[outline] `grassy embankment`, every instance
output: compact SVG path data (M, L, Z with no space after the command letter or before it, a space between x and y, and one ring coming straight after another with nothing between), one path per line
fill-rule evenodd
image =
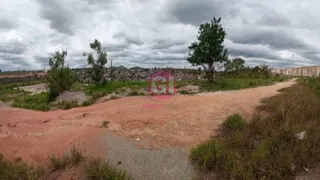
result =
M267 112L268 116L257 115L249 121L245 120L240 115L235 115L231 116L221 125L219 135L193 149L190 156L191 161L198 166L200 171L205 172L213 172L217 174L220 179L238 179L242 180L251 179L293 179L296 174L319 163L320 157L320 78L306 78L299 80L299 84L286 89L282 89L280 94L263 100L261 106L257 108L263 112Z
M83 106L87 106L92 104L99 98L109 94L114 93L115 94L109 98L112 99L116 99L120 96L133 96L144 95L148 88L148 81L112 81L102 85L87 85L79 83L75 83L72 88L73 91L83 91L90 97L89 100L80 105L77 104L77 102L62 102L55 105L55 107L62 109L69 109L74 107ZM44 111L49 111L53 106L49 100L48 93L44 93L32 95L33 94L17 89L21 86L26 85L36 84L36 82L32 82L28 83L24 83L8 84L0 85L0 101L7 102L11 102L11 106L16 107ZM205 81L180 81L176 82L176 88L182 87L189 84L194 85L199 85L201 91L208 91L231 90L235 90L265 85L269 85L275 82L285 81L285 79L281 77L259 78L246 78L224 77L216 80L214 84L210 84ZM180 91L181 94L194 94L194 93L186 91Z

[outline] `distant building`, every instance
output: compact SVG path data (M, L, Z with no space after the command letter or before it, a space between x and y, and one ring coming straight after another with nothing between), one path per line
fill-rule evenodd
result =
M305 66L303 67L288 68L282 69L272 70L272 73L277 74L285 75L290 76L297 76L314 77L319 77L320 73L320 66Z

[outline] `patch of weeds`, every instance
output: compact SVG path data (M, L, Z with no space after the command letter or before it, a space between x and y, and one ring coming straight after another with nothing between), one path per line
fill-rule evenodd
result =
M4 158L2 154L0 154L0 179L7 180L16 180L14 179L21 180L38 180L43 174L43 172L38 169L28 165L22 162L21 161L17 163L11 162L5 159Z
M304 80L302 85L300 84L284 89L282 93L264 100L258 110L266 112L261 115L254 116L248 123L238 115L231 116L221 125L221 129L215 138L204 143L193 149L190 156L191 161L200 167L201 170L213 171L218 174L221 179L237 179L241 180L254 179L283 179L287 180L292 179L306 167L310 168L318 164L320 160L319 152L320 146L320 97L318 93L320 89L320 82L310 83L314 80ZM306 132L304 139L299 139L296 134Z
M64 169L69 165L77 165L82 162L85 158L84 156L84 152L78 148L77 148L74 146L73 146L68 153L64 154L63 156L59 155L50 155L48 161L49 167L51 167L53 171L59 170L60 169Z
M87 99L89 100L83 102L81 106L89 106L93 104L94 104L94 100L91 98Z
M57 107L61 109L67 110L70 109L77 107L79 107L79 105L77 101L75 100L71 100L73 101L61 101L57 103Z
M91 98L94 100L95 100L106 95L108 93L102 92L94 92L91 94Z
M70 158L69 158L71 162L73 165L77 165L84 160L84 152L74 146L73 146L70 151Z
M101 127L104 128L108 128L108 126L110 122L108 121L103 121Z
M187 95L194 95L197 93L193 92L184 90L179 91L180 94Z
M247 124L245 119L243 119L239 114L235 114L230 116L222 123L221 127L221 131L224 133L231 133L235 131L242 130L243 130L246 125Z
M49 165L52 169L54 171L61 169L65 169L68 164L70 160L70 157L66 155L60 156L54 155L50 155L48 161L49 159Z
M13 101L12 106L15 107L29 109L44 111L48 111L52 108L49 105L49 98L48 93L43 92L43 93L32 95L29 93L25 93L21 96Z
M90 180L100 180L104 179L113 180L130 180L130 178L128 174L127 173L112 166L107 162L104 161L100 159L92 159L89 164L86 168L85 171L86 177Z
M210 170L210 169L214 169L216 163L219 156L219 148L217 142L213 139L212 139L207 142L201 144L192 150L190 156L191 161L196 164L203 168Z
M88 95L92 96L93 99L96 99L111 93L118 91L118 93L125 93L126 91L126 87L130 89L131 88L135 90L137 90L143 88L147 88L148 86L148 81L111 81L101 85L93 85L89 86L86 92Z

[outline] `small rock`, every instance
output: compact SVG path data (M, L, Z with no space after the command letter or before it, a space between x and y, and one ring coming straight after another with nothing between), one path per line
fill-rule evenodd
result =
M304 166L303 165L304 170L308 172L309 172L309 169Z
M119 160L117 164L119 165L122 164L121 160L120 162Z
M139 141L141 139L137 138L136 141Z
M296 167L294 164L291 164L291 170L294 171Z
M307 134L307 132L305 131L301 131L303 132L297 133L294 135L298 138L296 139L302 140L306 138Z

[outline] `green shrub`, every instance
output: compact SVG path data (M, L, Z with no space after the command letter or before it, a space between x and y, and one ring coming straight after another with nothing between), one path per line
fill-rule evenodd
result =
M235 114L230 116L222 123L222 132L229 132L227 133L233 132L238 130L242 130L246 125L246 120L244 120L239 114Z
M123 171L111 166L108 162L104 162L103 160L99 159L92 159L89 164L86 168L85 173L86 173L86 177L90 180L104 180L102 179L111 180L129 180L130 178L127 174L127 173Z
M191 160L202 168L209 169L213 169L218 161L219 155L219 148L216 141L213 139L201 144L192 150L191 153L190 158Z
M50 68L47 75L47 83L49 95L49 101L53 101L59 94L66 90L71 90L72 86L75 81L75 75L69 67L65 65L65 58L67 55L67 51L65 51L61 52L57 51L54 56L52 56L49 60L49 62Z

